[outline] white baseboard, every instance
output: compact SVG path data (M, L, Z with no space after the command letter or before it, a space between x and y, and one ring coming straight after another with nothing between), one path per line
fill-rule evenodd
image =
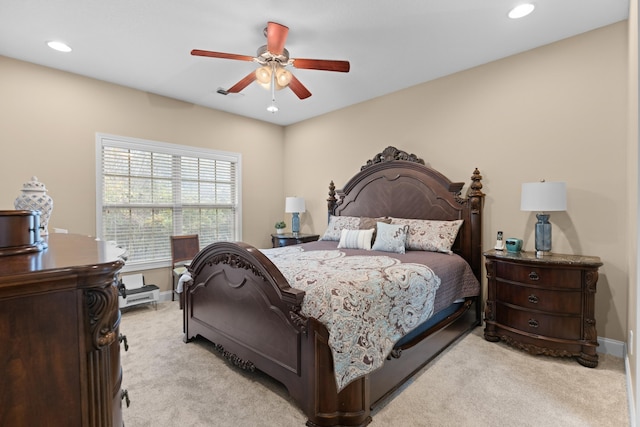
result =
M624 358L626 354L625 349L625 343L621 341L614 340L602 337L598 337L599 348L597 348L597 352L611 355L620 358Z
M172 291L162 291L164 292L160 292L159 299L160 302L164 302L171 301ZM179 300L177 293L176 296L175 295L174 300Z
M635 402L633 390L632 383L630 375L630 364L628 356L625 350L625 355L624 359L625 363L625 372L627 395L628 401L629 415L630 427L636 427L636 421Z

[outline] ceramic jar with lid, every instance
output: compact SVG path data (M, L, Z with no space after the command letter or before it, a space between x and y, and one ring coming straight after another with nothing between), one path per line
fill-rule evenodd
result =
M40 236L48 235L48 224L53 208L53 199L47 194L47 190L44 184L38 181L37 177L33 176L30 181L28 181L23 184L22 193L15 199L14 204L15 209L22 210L40 211Z

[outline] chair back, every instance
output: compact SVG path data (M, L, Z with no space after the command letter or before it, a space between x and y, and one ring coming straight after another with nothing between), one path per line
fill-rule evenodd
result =
M199 237L196 233L192 235L188 235L170 236L171 244L172 265L174 266L178 263L191 260L193 259L200 249L199 244Z

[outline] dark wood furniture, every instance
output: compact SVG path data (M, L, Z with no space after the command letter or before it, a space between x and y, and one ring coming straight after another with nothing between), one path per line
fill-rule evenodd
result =
M309 242L315 241L319 239L319 235L312 234L292 233L285 233L279 234L275 233L271 235L273 248L294 245Z
M41 252L0 257L0 425L7 426L123 426L121 400L122 400L119 332L120 316L116 275L124 264L107 244L85 236L61 234L51 234L46 239L49 247Z
M307 426L365 426L371 421L371 408L379 403L455 340L480 323L480 297L470 298L455 312L430 329L401 346L396 346L382 368L352 382L339 392L337 390L327 328L317 320L300 314L304 291L290 287L283 275L263 253L248 244L222 242L209 245L196 256L189 267L193 280L185 285L184 329L186 342L200 336L215 343L220 352L234 364L246 369L259 369L284 384L292 397L308 417ZM483 195L480 173L475 169L466 197L460 195L464 183L454 183L412 155L390 146L371 160L338 192L331 182L328 203L329 213L335 215L378 217L385 215L404 218L444 220L464 219L463 224L453 249L469 262L476 276L480 280L482 261L482 220Z
M485 310L485 338L489 341L502 341L533 354L573 357L581 364L588 367L596 367L598 363L596 321L594 315L594 306L598 269L602 264L598 257L555 254L548 255L538 258L534 252L513 253L491 250L485 253L488 284L488 295Z

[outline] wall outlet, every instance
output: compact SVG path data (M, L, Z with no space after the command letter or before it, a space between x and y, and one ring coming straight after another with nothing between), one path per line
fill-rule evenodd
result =
M630 330L629 333L629 338L627 348L627 353L630 357L631 356L633 355L634 343L634 337L633 330Z

